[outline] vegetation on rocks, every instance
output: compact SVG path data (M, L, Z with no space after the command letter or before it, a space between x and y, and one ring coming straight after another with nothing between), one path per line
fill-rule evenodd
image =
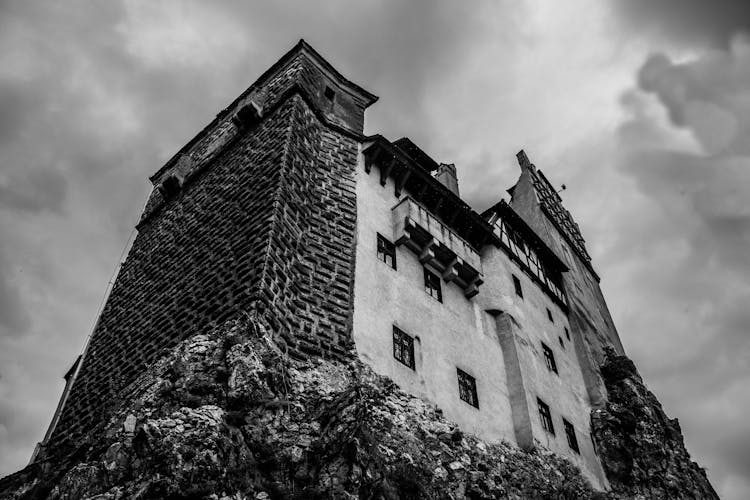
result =
M346 364L322 360L301 362L289 359L279 348L272 335L251 319L231 322L182 342L125 390L103 428L95 430L90 441L69 458L21 482L4 498L99 499L282 499L353 498L376 499L586 499L615 497L594 492L575 466L560 457L541 451L528 453L507 444L487 444L462 432L444 419L438 409L399 390L391 381L374 373L356 359Z

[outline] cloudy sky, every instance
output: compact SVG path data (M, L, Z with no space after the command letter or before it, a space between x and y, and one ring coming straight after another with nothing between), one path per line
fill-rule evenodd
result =
M113 270L148 195L147 177L302 36L352 79L382 98L368 112L366 131L395 139L406 134L439 160L457 163L463 196L479 211L499 199L519 174L513 155L522 147L554 183L569 186L562 196L584 231L624 345L669 414L680 418L690 452L705 468L723 499L750 498L750 200L750 1L682 0L501 0L472 2L331 0L320 2L65 1L0 1L0 476L22 468L46 429L63 386L61 377L84 345Z

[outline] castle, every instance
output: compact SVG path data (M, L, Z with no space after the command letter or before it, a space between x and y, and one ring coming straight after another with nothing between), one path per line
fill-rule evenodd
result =
M138 233L82 356L68 372L62 398L36 459L54 457L70 449L100 423L113 397L128 387L161 353L197 329L247 313L277 332L290 356L345 359L355 353L377 372L388 376L404 390L438 405L460 427L489 441L504 440L525 449L542 446L575 462L598 489L608 486L591 434L590 413L607 399L599 368L606 348L623 351L579 229L549 180L521 151L518 156L521 174L508 196L480 215L460 198L455 165L438 163L406 137L392 142L379 135L363 136L364 112L378 97L345 78L308 44L301 40L150 178L154 187L137 227Z

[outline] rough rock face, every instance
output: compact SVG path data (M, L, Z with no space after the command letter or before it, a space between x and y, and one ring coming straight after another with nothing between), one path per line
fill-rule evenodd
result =
M480 499L571 499L620 498L593 492L579 471L566 460L541 451L528 453L506 444L489 445L463 433L443 419L439 410L402 392L390 381L371 372L362 362L296 361L288 358L278 347L273 337L250 319L233 322L182 342L127 388L90 441L65 460L28 470L0 489L0 498L23 499L47 498L56 499L200 499L362 498L373 499L461 498Z
M609 397L606 407L592 412L592 433L609 480L614 490L626 496L636 498L681 499L719 499L707 478L705 471L691 460L685 446L678 421L667 417L657 399L645 386L632 361L610 350L601 369Z

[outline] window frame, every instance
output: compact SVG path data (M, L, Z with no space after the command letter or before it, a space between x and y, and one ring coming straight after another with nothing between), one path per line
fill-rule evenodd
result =
M393 334L392 338L393 342L393 357L402 364L415 371L414 338L393 324ZM408 354L408 360L404 355L405 349Z
M575 431L575 428L572 423L567 420L563 417L563 425L567 441L570 448L576 453L580 455L580 448Z
M548 369L558 375L559 373L553 350L545 343L541 341L545 363Z
M376 249L378 260L388 265L394 270L397 270L396 248L395 244L379 233L377 233L377 244ZM386 261L388 257L392 258L390 264Z
M443 302L442 288L441 283L441 277L437 274L431 271L425 267L423 267L424 273L424 289L426 293L436 300L441 303Z
M541 424L543 429L554 436L556 436L550 408L544 401L537 397L537 401Z
M512 278L516 295L522 299L524 298L523 291L520 280L515 274L512 274Z
M459 392L459 396L461 400L474 407L479 409L478 396L476 386L476 379L464 371L457 367L457 375Z

